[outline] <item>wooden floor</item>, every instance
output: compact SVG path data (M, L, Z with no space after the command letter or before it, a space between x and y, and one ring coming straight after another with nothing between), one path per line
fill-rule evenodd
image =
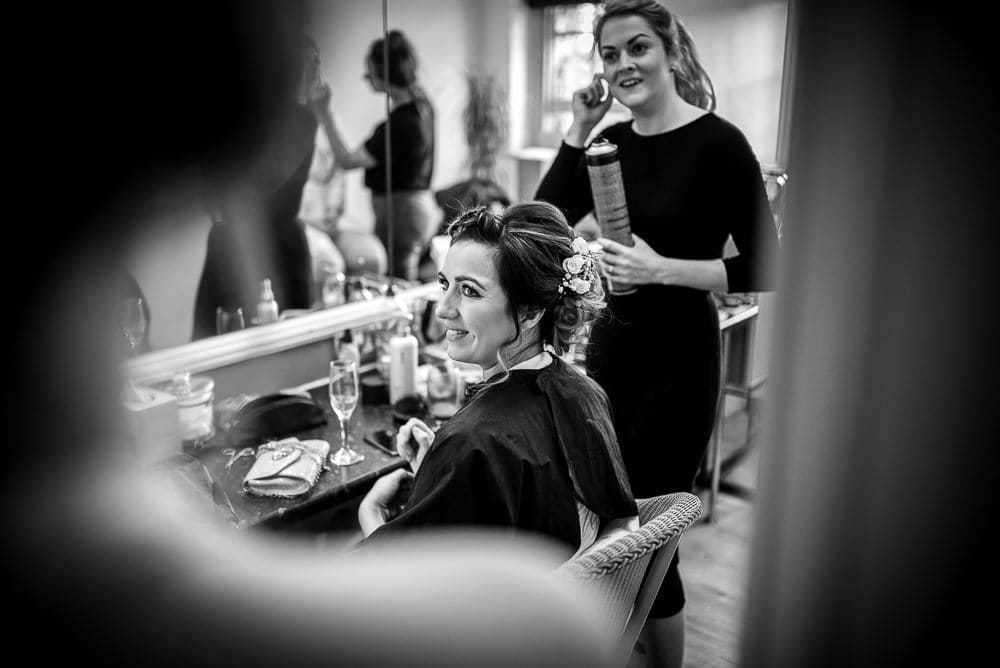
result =
M700 521L686 531L679 545L680 571L687 599L685 610L686 629L684 668L726 668L738 665L740 636L742 628L754 516L754 503L734 495L720 494L711 523ZM751 446L725 479L752 489L756 486L758 444L752 441ZM727 418L722 445L723 459L738 451L747 426L745 413L741 412ZM633 654L627 668L647 668L640 646ZM700 493L703 503L707 503L707 492Z

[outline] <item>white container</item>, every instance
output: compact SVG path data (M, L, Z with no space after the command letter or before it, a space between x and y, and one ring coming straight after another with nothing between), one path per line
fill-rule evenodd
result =
M172 394L148 387L138 387L121 401L126 413L126 421L137 458L144 465L148 465L182 452L182 447L176 397Z
M279 321L279 310L278 305L274 297L270 279L264 279L261 283L261 289L260 300L257 306L257 316L259 324L265 324Z
M177 412L182 440L185 447L197 449L214 435L213 411L214 407L214 381L206 376L192 376L187 371L175 375L168 390L177 400Z
M405 334L392 336L389 341L389 395L390 403L394 403L403 397L417 393L417 376L419 343L416 337L407 330Z

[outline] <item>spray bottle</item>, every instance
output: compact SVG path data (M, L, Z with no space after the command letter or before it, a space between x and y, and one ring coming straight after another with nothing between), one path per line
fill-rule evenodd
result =
M419 342L412 332L413 316L408 311L400 332L392 336L389 341L389 400L393 404L403 397L417 393L417 375Z

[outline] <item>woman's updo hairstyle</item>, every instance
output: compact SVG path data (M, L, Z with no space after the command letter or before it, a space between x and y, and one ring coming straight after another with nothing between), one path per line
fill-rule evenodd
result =
M388 83L396 87L406 89L413 87L416 82L417 60L415 49L406 36L400 30L391 30L387 33L388 49ZM381 38L374 41L369 50L368 59L372 66L372 72L381 78L385 76L384 42Z
M447 227L452 244L461 241L473 241L492 247L494 263L500 284L508 298L508 311L515 323L515 340L521 335L521 317L544 311L539 324L542 342L551 344L557 354L562 355L585 327L599 316L606 305L603 287L592 262L587 262L587 268L576 276L569 275L563 262L580 253L573 247L575 237L578 249L584 242L576 236L559 209L545 202L529 202L510 206L497 216L484 207L476 207L461 214ZM567 285L571 278L585 280L589 286L577 282L575 290Z

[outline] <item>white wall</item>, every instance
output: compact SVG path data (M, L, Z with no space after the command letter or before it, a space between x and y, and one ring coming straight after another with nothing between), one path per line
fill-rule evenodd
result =
M786 25L787 2L771 0L682 0L671 3L671 7L678 15L693 37L702 63L713 80L718 98L717 114L733 122L742 130L762 163L779 162L776 152Z
M175 203L173 207L154 214L155 222L143 227L144 236L138 240L127 266L144 292L151 309L149 340L152 349L163 349L191 341L195 296L202 268L211 221L207 213L197 208L193 193L183 191L177 194L182 200Z

